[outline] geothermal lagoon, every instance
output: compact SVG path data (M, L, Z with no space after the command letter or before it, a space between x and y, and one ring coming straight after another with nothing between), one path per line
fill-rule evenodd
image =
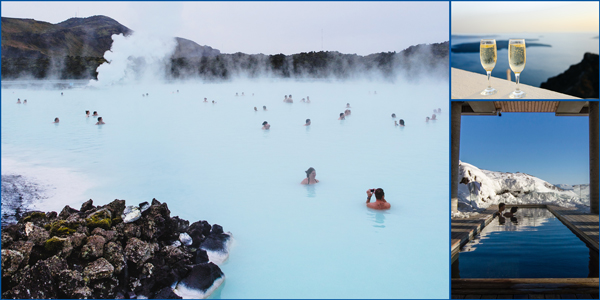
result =
M216 83L196 82L163 82L95 87L82 83L63 82L67 86L18 84L2 81L2 175L20 175L38 189L28 208L45 211L59 210L67 204L77 209L88 199L93 199L95 205L104 205L115 199L125 199L128 206L155 199L168 203L171 214L189 220L203 220L221 225L234 236L229 258L221 267L227 279L211 298L445 298L449 296L448 233L448 81L443 79L399 80L394 82L368 81L287 80L263 79ZM392 207L389 211L373 211L365 207L366 189L382 187ZM315 167L319 184L307 186L299 185L309 167ZM97 127L95 118L85 116L85 110L97 111L107 124ZM424 122L438 107L442 110L437 121ZM346 108L350 102L351 115L341 122L338 117ZM284 95L292 94L294 103L283 103ZM405 120L406 127L394 127L394 120ZM268 121L272 129L261 131L262 121ZM28 104L16 104L17 98L27 99ZM311 119L313 125L303 126L306 119ZM300 102L309 95L311 103ZM55 117L60 118L60 123L52 124Z

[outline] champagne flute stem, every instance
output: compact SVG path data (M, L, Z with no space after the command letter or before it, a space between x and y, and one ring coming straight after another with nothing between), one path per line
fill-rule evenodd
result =
M515 73L516 79L516 91L520 91L519 86L520 77L520 73Z
M491 85L490 81L491 71L487 71L488 85L488 89L491 89Z

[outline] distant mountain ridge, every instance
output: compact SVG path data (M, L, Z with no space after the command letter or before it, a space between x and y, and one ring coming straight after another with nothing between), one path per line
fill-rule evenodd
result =
M133 31L115 20L105 16L98 15L85 18L72 18L56 24L28 19L22 19L2 17L2 58L14 58L25 57L30 58L64 56L97 57L103 57L105 52L111 48L113 34L123 34L128 37ZM174 57L189 57L212 56L219 55L220 51L207 46L202 46L190 40L176 37L177 45Z
M206 80L226 80L240 76L254 77L267 76L289 78L332 78L345 79L368 75L372 78L387 78L393 80L401 72L408 74L410 79L415 79L417 75L424 74L448 77L449 42L415 45L399 52L384 52L363 56L352 54L343 54L336 51L326 51L301 53L290 55L279 54L273 55L256 54L252 55L241 53L223 54L217 49L207 46L201 46L192 40L176 37L176 48L165 66L165 79L183 79L198 78ZM43 79L98 79L97 67L107 61L103 57L105 52L111 49L113 34L131 35L133 30L106 16L94 16L85 18L74 18L55 24L28 19L2 18L2 79L26 78ZM143 64L143 60L130 57L133 64L139 62Z
M478 211L491 205L500 203L513 204L551 204L566 207L575 207L581 210L589 210L589 184L573 185L558 184L554 185L536 177L523 173L512 173L483 170L464 162L459 162L459 175L460 181L458 189L459 211L464 212Z

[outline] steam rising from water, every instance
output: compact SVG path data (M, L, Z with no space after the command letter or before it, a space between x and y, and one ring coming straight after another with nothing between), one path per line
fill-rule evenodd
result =
M101 65L97 68L98 76L98 81L90 81L90 86L106 86L116 84L128 84L138 82L144 82L148 83L164 80L166 61L169 59L176 47L176 42L174 38L161 37L145 32L137 32L129 36L124 36L121 34L112 36L113 42L111 49L105 53L104 57L108 62Z

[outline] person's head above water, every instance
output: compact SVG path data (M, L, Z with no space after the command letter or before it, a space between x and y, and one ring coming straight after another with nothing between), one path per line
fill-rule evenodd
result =
M305 124L306 125L310 125L311 124L311 120L310 119L306 119Z
M257 107L254 107L254 111L257 111Z
M267 107L265 106L263 106L263 110L267 110Z
M303 184L314 184L319 182L316 178L316 170L312 167L309 168L309 169L305 171L306 175L306 178L300 183Z
M394 113L392 113L391 117L394 118L396 118L396 114Z
M403 126L405 125L405 123L403 119L400 119L399 122L400 125Z
M94 111L93 114L93 116L97 116L98 115L97 111Z
M54 123L59 123L59 119L57 116L54 120Z
M267 120L266 122L265 120L262 124L263 126L268 124Z
M91 113L89 112L91 111L87 110L85 111L86 115L89 115Z
M383 199L385 194L384 193L383 189L381 188L377 188L376 190L375 188L374 194L377 200L381 200Z
M311 178L312 176L312 178L316 177L316 172L314 168L312 167L309 168L309 169L305 171L305 172L307 176L307 178Z

